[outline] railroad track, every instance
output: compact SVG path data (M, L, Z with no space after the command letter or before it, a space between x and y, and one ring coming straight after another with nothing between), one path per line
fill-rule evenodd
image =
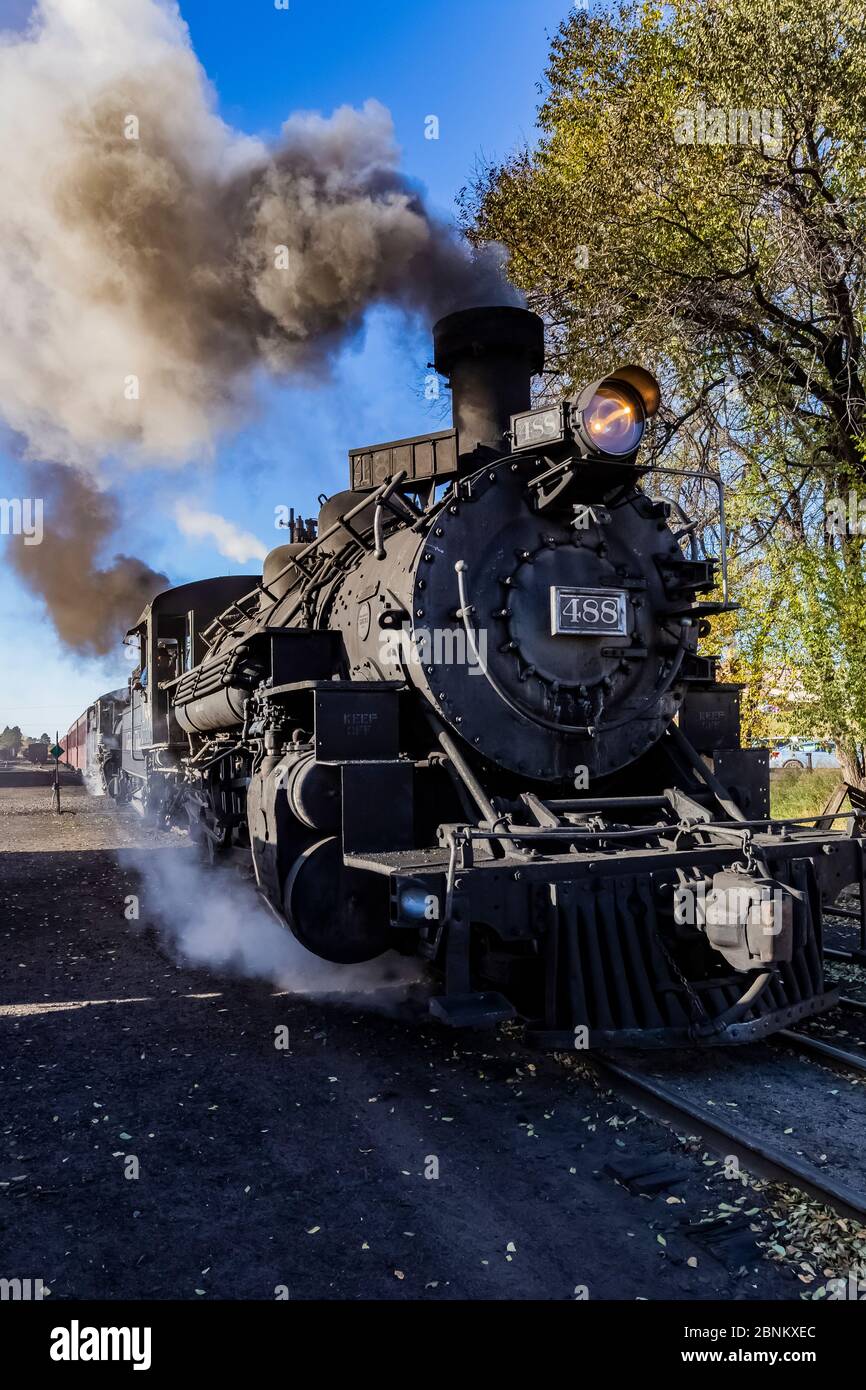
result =
M857 946L825 946L824 953L826 960L837 961L862 967L866 965L866 929L861 921L861 913L859 907L855 910L845 907L834 906L823 910L825 928L843 926L853 930L855 923L858 930Z
M649 1115L669 1121L680 1129L698 1135L719 1157L736 1156L744 1168L759 1177L788 1184L835 1209L841 1215L860 1221L866 1220L866 1185L862 1191L834 1178L831 1174L761 1135L752 1134L727 1119L713 1117L697 1102L686 1098L674 1088L627 1065L604 1053L594 1053L590 1058L601 1079L613 1083L618 1093ZM866 1044L862 1054L795 1030L782 1030L771 1041L834 1064L839 1068L866 1073ZM838 1005L852 1014L866 1014L866 1001L842 995ZM827 950L826 955L866 968L866 959L858 959L849 951ZM838 910L831 914L848 921L861 919L859 912Z
M743 1167L759 1177L793 1185L806 1194L832 1207L841 1215L861 1221L866 1220L866 1188L861 1191L839 1181L822 1169L770 1140L753 1134L726 1119L711 1117L704 1108L667 1085L615 1060L607 1054L594 1054L591 1060L601 1075L616 1083L616 1090L632 1103L657 1118L664 1119L701 1137L708 1147L723 1157L736 1156ZM812 1053L849 1069L866 1072L866 1057L793 1030L786 1030L774 1036L805 1053Z
M695 1129L710 1147L724 1156L733 1154L757 1176L793 1184L806 1193L832 1206L841 1214L861 1220L866 1218L866 1186L862 1192L836 1180L820 1168L772 1141L750 1133L737 1124L710 1116L700 1104L684 1097L672 1087L623 1064L607 1054L598 1054L593 1059L599 1070L617 1083L617 1089L629 1099L657 1116ZM782 1030L769 1041L771 1046L780 1045L833 1064L838 1068L866 1074L866 1041L862 1051L856 1051L797 1030ZM838 1006L851 1013L866 1014L866 1001L842 995Z
M773 1036L772 1043L779 1041L804 1053L820 1056L856 1071L866 1072L866 1051L858 1053L829 1042L824 1039L794 1030L781 1030Z

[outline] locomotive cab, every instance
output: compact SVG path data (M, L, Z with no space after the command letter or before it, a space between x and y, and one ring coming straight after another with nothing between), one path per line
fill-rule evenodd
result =
M254 576L228 576L167 589L146 606L137 623L127 632L127 644L138 649L138 663L129 680L129 699L120 724L121 766L115 786L116 794L162 817L170 814L181 755L188 750L188 740L176 717L172 691L185 672L200 662L207 649L201 638L202 629L228 604L235 602L248 592Z

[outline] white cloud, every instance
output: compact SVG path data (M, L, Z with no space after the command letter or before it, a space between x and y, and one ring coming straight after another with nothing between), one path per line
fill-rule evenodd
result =
M182 500L175 506L175 520L182 533L190 539L212 541L221 554L238 563L244 564L254 560L261 562L267 554L267 547L251 532L243 531L232 522L220 514L201 510Z

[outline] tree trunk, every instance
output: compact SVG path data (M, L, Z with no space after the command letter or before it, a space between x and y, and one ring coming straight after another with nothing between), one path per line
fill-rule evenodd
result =
M836 742L836 750L842 769L843 776L846 782L858 788L866 789L866 776L864 776L863 755L863 750L849 740L838 738Z

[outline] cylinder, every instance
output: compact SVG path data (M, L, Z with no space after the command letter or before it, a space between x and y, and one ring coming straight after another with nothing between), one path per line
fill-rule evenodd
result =
M314 754L310 753L301 757L289 767L285 783L285 790L292 812L305 825L314 829L332 832L340 829L342 808L340 768L336 765L316 762Z
M461 310L438 321L433 330L435 369L450 379L454 425L457 431L459 456L471 455L480 446L504 454L509 450L510 415L529 408L531 401L531 378L544 366L544 330L541 318L528 310L513 306L494 306Z

